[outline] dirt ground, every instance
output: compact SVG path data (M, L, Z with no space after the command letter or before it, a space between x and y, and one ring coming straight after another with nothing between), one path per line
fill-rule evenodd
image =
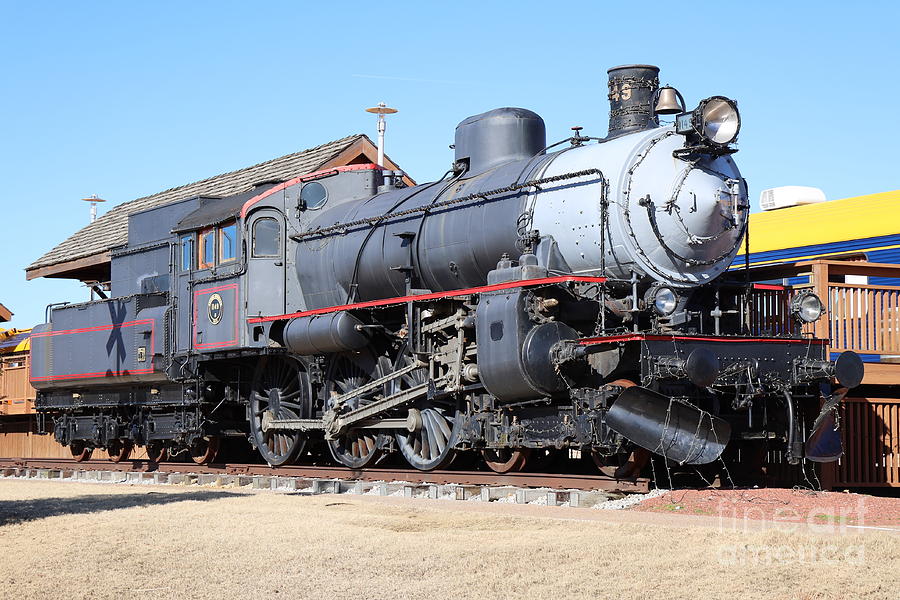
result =
M525 506L367 496L306 496L210 488L6 480L0 482L0 597L143 598L355 598L501 599L510 598L800 598L900 598L900 532L796 525L790 530L737 527L738 520L702 515Z
M774 523L807 523L815 527L819 525L848 529L860 529L877 527L894 528L900 533L900 498L871 496L862 494L791 489L768 488L764 489L734 489L674 490L642 502L634 510L720 516L726 518L762 520Z

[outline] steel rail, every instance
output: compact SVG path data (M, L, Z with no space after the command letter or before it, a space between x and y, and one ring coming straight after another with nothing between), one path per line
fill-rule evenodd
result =
M449 484L479 486L507 486L523 488L540 488L594 490L645 493L649 491L649 479L643 478L620 480L602 475L536 473L521 472L501 474L488 471L456 471L448 470L420 471L413 469L391 468L376 468L352 469L343 467L296 465L273 467L263 464L240 463L199 465L192 463L165 462L157 464L145 459L130 460L117 463L105 460L79 461L68 459L0 458L0 468L25 468L70 471L90 470L94 471L147 472L197 474L250 475L296 477L300 478L399 482L417 484Z

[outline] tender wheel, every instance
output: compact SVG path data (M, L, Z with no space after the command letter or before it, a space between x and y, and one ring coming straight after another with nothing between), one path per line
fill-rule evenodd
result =
M417 469L425 471L437 469L447 466L456 456L455 447L462 421L461 415L453 405L421 401L416 406L408 409L406 428L396 432L395 439L397 446L409 464ZM419 385L427 380L427 369L423 366L393 381L391 393ZM410 364L413 359L406 351L400 353L394 369L400 369Z
M218 453L220 446L220 438L217 436L198 437L190 446L190 454L193 461L197 464L208 464L214 461Z
M106 449L110 460L115 463L119 463L128 460L133 448L133 443L129 440L113 440Z
M69 447L72 456L76 462L82 462L90 460L93 450L93 449L87 447L84 441L72 441Z
M517 472L523 470L527 462L530 455L530 448L524 448L513 449L509 448L503 448L495 449L487 448L482 450L482 455L488 467L493 471L499 473Z
M151 441L146 446L146 452L150 461L158 464L167 461L169 457L168 448L160 441Z
M325 379L324 393L326 410L331 409L334 399L382 376L385 371L384 362L367 355L353 357L346 355L337 355L330 364ZM383 434L374 429L349 429L336 440L328 440L327 445L332 456L337 462L351 468L359 469L373 464L382 454L384 443ZM362 407L381 397L384 391L380 388L363 395L349 400L340 411L345 412Z
M307 435L301 431L269 429L267 423L274 420L308 418L312 417L312 395L306 366L294 359L279 357L263 357L258 364L255 372L250 401L250 427L252 440L257 450L265 461L271 466L279 466L290 463L304 450L307 440Z

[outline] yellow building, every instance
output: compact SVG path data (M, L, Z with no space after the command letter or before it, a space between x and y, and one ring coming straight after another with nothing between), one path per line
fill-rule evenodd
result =
M900 264L900 190L886 192L751 214L749 231L750 267L760 267L817 259L853 259L877 263ZM900 283L895 279L872 277L867 283L874 285ZM744 267L745 258L743 248L734 261L733 269Z

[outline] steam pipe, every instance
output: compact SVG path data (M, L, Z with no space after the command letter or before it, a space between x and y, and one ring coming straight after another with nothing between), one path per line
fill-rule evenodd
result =
M797 428L792 397L786 388L783 392L785 397L787 408L788 431L787 440L787 457L788 463L794 465L800 463L802 453L796 452L799 448L800 443L796 441Z

